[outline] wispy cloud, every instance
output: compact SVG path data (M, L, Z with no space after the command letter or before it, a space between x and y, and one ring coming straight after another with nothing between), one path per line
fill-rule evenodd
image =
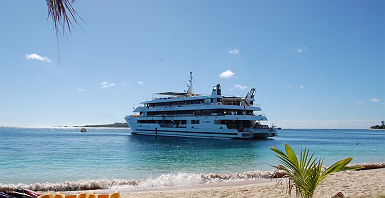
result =
M28 60L37 60L50 63L52 62L48 57L44 56L44 57L35 53L30 53L32 54L25 54L25 58Z
M305 87L302 85L300 85L299 88L303 89Z
M221 73L219 76L221 78L230 78L234 76L236 74L230 70L226 70L226 71Z
M358 105L365 103L362 101L360 101L355 104L359 104Z
M137 84L141 85L145 83L143 81L139 81L138 80Z
M290 84L286 86L288 87L286 88L292 88L294 87Z
M296 49L296 52L300 54L305 52L308 51L309 48L305 46L303 46L301 47Z
M240 50L236 48L232 49L231 48L228 52L228 54L237 55L241 54L240 53Z
M373 98L369 100L372 102L376 102L376 103L380 102L380 99L376 98Z
M83 88L78 88L77 91L80 92L84 92L86 90Z
M242 85L238 84L235 84L234 87L235 89L239 89L242 90L247 89L247 86Z
M102 81L101 86L104 90L105 89L115 86L115 83L109 82L105 82L107 81L103 82Z

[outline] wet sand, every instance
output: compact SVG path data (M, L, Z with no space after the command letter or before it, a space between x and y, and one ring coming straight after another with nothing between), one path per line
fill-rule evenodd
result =
M294 189L293 190L291 196L287 193L287 179L276 179L272 180L268 179L263 179L261 180L257 180L233 182L226 182L207 184L203 184L188 186L165 187L154 190L143 190L135 192L131 192L120 190L123 198L134 198L138 197L145 198L158 197L162 198L171 197L296 197ZM331 175L316 189L315 197L331 197L341 191L346 197L385 197L385 169L383 168L379 169L357 171L339 172Z

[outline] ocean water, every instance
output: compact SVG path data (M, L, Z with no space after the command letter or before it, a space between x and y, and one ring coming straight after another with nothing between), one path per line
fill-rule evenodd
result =
M290 144L297 153L301 147L307 147L319 157L324 159L326 165L331 165L332 163L347 157L353 157L352 163L368 163L385 162L385 131L355 130L350 129L342 130L278 130L279 136L264 140L220 140L142 136L131 135L129 129L98 129L89 128L86 133L81 133L78 128L0 128L0 185L43 183L47 182L54 183L83 180L87 181L96 180L103 181L108 187L112 181L126 181L120 183L125 185L133 181L147 181L148 186L178 185L200 183L204 182L202 174L206 176L212 173L230 174L252 171L257 175L274 168L270 166L279 164L273 152L269 149L273 146L283 149L285 144Z

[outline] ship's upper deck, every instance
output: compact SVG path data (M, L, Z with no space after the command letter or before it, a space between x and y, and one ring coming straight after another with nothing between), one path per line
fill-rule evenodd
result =
M142 112L165 111L173 111L196 110L213 110L217 109L230 110L238 110L257 111L261 111L260 106L253 104L254 98L254 88L244 97L230 97L221 95L221 89L219 84L214 86L211 95L205 95L205 96L194 94L190 92L185 93L169 92L159 93L157 94L169 96L167 97L158 98L148 101L142 102L143 106L135 109L134 112Z
M185 101L197 101L207 99L213 98L211 99L218 98L222 98L222 96L194 96L190 97L184 96L173 97L171 96L169 97L155 98L155 99L148 101L142 102L142 104L157 104L157 103L161 104L175 102L179 102L183 103Z
M232 105L228 105L208 104L193 104L191 105L174 105L166 106L146 107L138 107L133 111L136 112L144 112L165 111L175 111L196 110L220 110L218 109L227 110L235 110L256 111L261 111L261 108L258 106L248 106Z

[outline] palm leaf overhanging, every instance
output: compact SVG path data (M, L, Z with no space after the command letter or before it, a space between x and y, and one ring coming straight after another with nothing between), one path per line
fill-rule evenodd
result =
M65 31L66 27L67 27L69 32L71 32L71 26L73 22L78 23L81 18L77 13L75 9L72 7L72 3L76 0L46 0L46 1L48 8L48 16L53 19L55 29L57 34L59 33L59 27L61 27L64 35Z
M351 158L347 158L338 162L337 162L324 171L322 171L323 160L315 158L313 154L309 155L309 149L301 149L299 161L295 153L289 145L285 143L285 152L275 147L269 148L275 152L280 162L283 166L279 167L286 172L289 178L289 183L294 182L296 188L296 192L302 197L307 198L313 197L314 192L317 186L324 181L329 174L336 172L348 170L353 170L356 168L349 168L345 166L353 159Z

